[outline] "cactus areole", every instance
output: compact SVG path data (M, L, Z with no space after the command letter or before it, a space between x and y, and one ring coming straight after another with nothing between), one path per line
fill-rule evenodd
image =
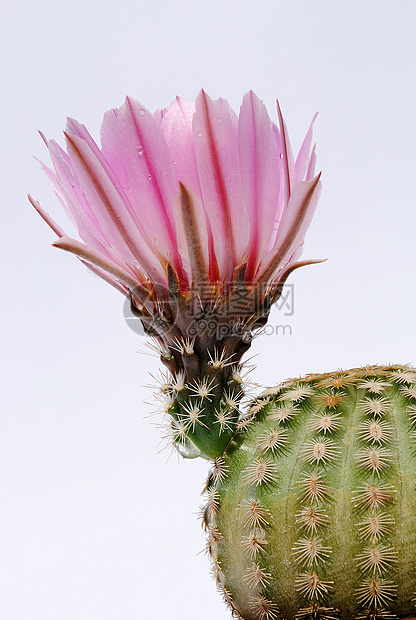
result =
M207 503L203 512L203 520L208 536L208 548L216 581L235 617L250 620L354 619L409 618L415 615L416 584L416 370L409 367L380 367L376 366L288 381L263 393L253 404L245 424L225 454L215 462L206 487Z

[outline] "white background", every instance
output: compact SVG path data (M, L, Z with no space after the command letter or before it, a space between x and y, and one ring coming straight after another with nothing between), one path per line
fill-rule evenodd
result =
M54 236L30 207L25 196L28 190L63 224L65 220L56 199L32 155L49 160L36 129L60 140L67 113L85 123L97 139L103 111L120 105L127 93L152 110L168 105L176 94L193 99L202 86L212 97L225 96L236 110L244 93L251 87L266 103L275 120L275 98L279 96L294 147L298 148L315 110L320 110L315 133L325 189L307 240L303 258L330 258L326 263L296 272L291 279L295 287L295 315L289 319L293 336L266 336L256 341L253 352L258 354L254 379L266 386L291 376L371 363L416 362L415 193L416 131L415 121L416 7L414 0L377 1L273 0L137 1L75 0L71 2L15 0L2 8L1 149L2 266L0 477L0 617L4 620L195 620L225 620L230 617L209 577L202 532L196 515L207 467L203 461L180 462L159 447L160 431L149 418L151 391L143 387L159 366L157 359L138 354L144 342L125 325L122 313L123 298L91 274L74 258L51 247ZM274 313L270 324L282 323L282 315Z

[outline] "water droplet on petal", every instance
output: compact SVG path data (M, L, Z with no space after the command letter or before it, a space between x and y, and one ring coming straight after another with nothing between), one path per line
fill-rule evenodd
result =
M152 240L152 244L155 246L157 246L159 243L159 239L156 237L155 236Z
M217 120L217 123L221 123L222 122L222 118L220 117L219 117L215 120Z
M197 134L198 137L202 137L203 133L202 131L198 131Z
M283 153L280 153L280 158L283 159L284 159L284 157Z
M138 111L139 116L144 116L145 112L146 111L142 108L141 107Z
M138 147L137 150L138 155L141 156L143 154L144 150L142 146L140 147Z
M276 230L280 229L279 228L279 222L277 221L275 221L273 225L273 229Z
M148 180L151 181L153 177L152 176L150 173L148 176Z

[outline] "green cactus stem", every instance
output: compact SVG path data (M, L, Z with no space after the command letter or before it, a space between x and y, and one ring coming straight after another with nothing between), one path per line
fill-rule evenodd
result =
M243 377L241 364L231 365L223 355L214 355L207 363L202 377L191 382L186 379L185 373L178 372L174 377L166 377L162 389L164 411L169 415L168 438L181 455L188 459L200 456L207 459L214 459L223 454L239 427L240 413L239 409L241 400L246 394L246 382Z
M416 370L406 366L375 366L290 380L265 391L253 404L244 422L240 421L239 431L223 455L216 458L206 486L207 502L203 510L203 520L208 536L207 548L213 563L213 574L234 616L246 620L351 620L403 618L415 617L416 564Z

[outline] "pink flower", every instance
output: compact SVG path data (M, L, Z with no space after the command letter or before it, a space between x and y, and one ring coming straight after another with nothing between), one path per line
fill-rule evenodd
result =
M295 161L279 105L278 110L279 128L272 123L261 100L252 92L245 94L238 117L224 99L213 100L202 90L194 102L178 98L166 109L152 114L139 103L127 97L124 105L105 114L101 132L101 149L94 141L84 126L69 118L66 130L66 152L53 141L46 141L55 171L43 166L59 198L76 224L82 242L69 238L42 208L31 198L32 203L58 236L55 246L75 254L92 270L130 298L135 313L139 315L147 333L158 340L163 361L175 377L180 372L190 381L202 376L213 360L224 360L222 384L250 345L253 331L266 324L271 305L279 296L284 282L292 270L305 263L297 262L320 192L319 176L314 177L315 153L312 145L312 124Z

